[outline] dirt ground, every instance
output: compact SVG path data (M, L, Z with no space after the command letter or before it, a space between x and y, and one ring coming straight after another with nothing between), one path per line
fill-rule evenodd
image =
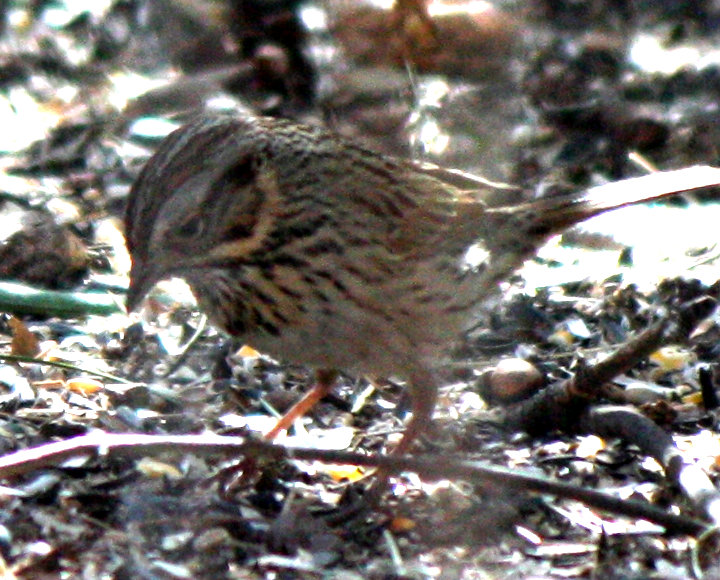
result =
M456 579L543 578L720 578L717 532L719 340L717 315L717 190L681 196L667 203L618 211L554 239L502 288L437 372L442 395L429 436L416 447L415 462L396 467L387 492L371 510L362 502L376 457L386 458L402 431L408 400L401 380L340 375L337 387L277 444L307 450L307 455L283 456L251 442L313 384L313 370L284 364L220 333L198 310L187 288L173 280L155 288L140 313L127 314L122 306L129 268L122 223L125 200L134 178L164 136L200 109L234 109L322 124L387 154L425 161L520 185L528 198L569 192L654 171L720 163L720 8L713 2L578 1L474 2L398 2L394 10L346 0L204 0L8 1L0 2L0 313L0 568L3 578L161 579L426 578ZM544 390L555 398L539 407L535 402ZM216 443L221 434L234 451Z

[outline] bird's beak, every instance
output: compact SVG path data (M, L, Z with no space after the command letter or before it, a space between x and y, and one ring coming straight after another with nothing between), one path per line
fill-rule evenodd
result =
M126 308L128 312L132 312L138 308L146 295L152 288L158 280L152 268L145 267L141 262L133 260L130 275L130 282L126 296Z

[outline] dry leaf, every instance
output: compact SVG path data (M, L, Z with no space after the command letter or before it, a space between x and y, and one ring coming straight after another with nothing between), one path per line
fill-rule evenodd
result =
M35 357L40 351L39 342L37 338L27 327L23 322L15 317L10 317L8 323L12 331L11 352L16 355Z
M100 381L96 379L88 377L78 377L67 380L66 384L67 388L72 391L85 395L92 394L101 390L104 388L104 384Z

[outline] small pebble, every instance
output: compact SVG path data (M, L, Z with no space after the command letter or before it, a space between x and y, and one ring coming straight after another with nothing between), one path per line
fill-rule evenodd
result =
M490 396L495 400L508 402L528 397L543 386L544 380L542 373L532 364L522 359L514 358L509 358L500 361L485 380Z

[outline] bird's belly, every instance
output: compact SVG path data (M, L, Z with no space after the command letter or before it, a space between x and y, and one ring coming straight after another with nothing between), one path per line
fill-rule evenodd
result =
M277 334L269 333L258 328L242 333L239 337L258 350L282 361L319 368L337 369L356 375L364 374L378 376L398 375L403 376L417 358L418 350L392 323L375 314L366 312L350 312L353 308L343 303L341 313L339 308L326 312L309 313L277 329Z

